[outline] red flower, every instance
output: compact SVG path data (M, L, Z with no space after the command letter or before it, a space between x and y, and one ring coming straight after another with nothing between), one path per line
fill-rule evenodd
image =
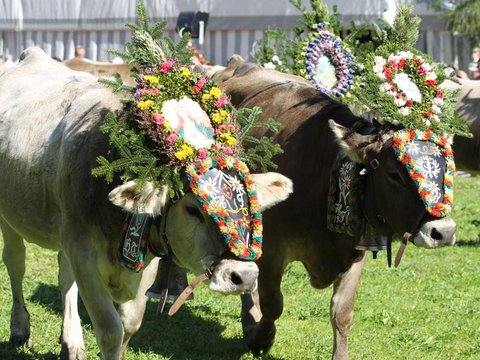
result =
M413 101L411 100L407 100L406 102L406 106L409 107L413 106Z
M402 70L405 66L406 62L406 60L402 58L402 60L401 58L399 62L399 66Z
M425 84L428 85L429 85L433 86L437 84L437 81L435 80L425 80Z
M437 89L436 94L437 97L441 99L444 99L444 94L442 90L441 89Z

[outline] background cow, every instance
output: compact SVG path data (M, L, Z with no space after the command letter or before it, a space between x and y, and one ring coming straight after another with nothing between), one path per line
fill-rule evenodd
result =
M363 135L353 130L353 126L361 124L363 120L354 116L347 107L320 93L304 79L246 63L239 57L233 57L226 69L215 74L214 78L231 98L233 105L240 107L260 106L263 110L262 118L274 117L284 126L275 138L283 147L285 153L275 158L279 172L294 180L295 192L287 201L276 207L264 217L265 231L264 254L258 263L260 270L258 296L242 296L242 319L244 334L250 348L255 352L267 351L273 343L275 335L275 321L283 312L283 298L280 287L283 272L287 264L293 261L301 261L309 274L312 287L323 288L333 284L333 295L331 299L331 320L334 336L333 359L348 359L348 335L353 315L354 298L364 263L364 252L355 249L359 237L330 232L326 227L330 170L340 152L345 151L351 158L369 169L364 180L364 200L361 206L368 221L380 234L412 232L414 244L431 248L455 243L455 224L450 217L436 219L427 214L414 185L403 166L396 158L391 145L392 130L385 128L369 135ZM377 159L380 165L374 170L370 165L373 159Z
M13 299L10 342L16 345L28 344L30 336L29 316L25 306L21 282L25 271L25 253L24 240L61 252L59 259L59 278L64 310L61 357L67 359L83 359L84 347L77 307L77 286L92 322L102 359L117 360L122 357L129 339L140 327L146 301L145 291L153 280L156 263L151 252L147 252L145 270L136 273L126 269L119 262L119 239L125 216L121 208L131 212L144 212L154 216L164 211L161 221L154 221L150 233L150 246L159 250L164 245L167 238L176 262L197 274L204 272L216 261L221 261L214 267L210 287L229 294L255 289L258 269L254 263L220 258L227 250L225 242L212 218L204 212L193 194L189 192L172 205L164 192L160 192L147 182L142 188L132 181L115 187L91 175L91 169L97 165L96 158L100 155L107 156L108 140L99 130L106 113L121 109L119 98L98 83L94 76L74 71L49 58L39 48L30 48L22 54L20 64L0 74L0 224L4 241L3 258L9 274ZM291 182L278 173L252 176L265 207L285 198L291 191ZM118 313L114 306L114 302L120 303Z
M467 122L470 130L474 138L469 138L456 136L453 143L454 145L455 160L457 168L471 173L475 175L480 174L480 81L476 80L459 79L460 85L449 81L442 85L450 89L460 89L457 105L457 109L459 113Z

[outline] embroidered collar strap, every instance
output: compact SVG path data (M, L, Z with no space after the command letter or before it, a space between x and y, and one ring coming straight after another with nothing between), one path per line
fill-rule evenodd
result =
M416 185L420 196L424 204L427 211L434 217L444 217L450 213L453 205L453 176L455 169L454 159L452 150L447 138L439 136L429 130L424 131L418 130L402 130L394 132L392 146L396 154L398 159L406 168L410 177Z
M187 166L187 178L190 187L206 212L211 216L218 226L231 252L241 259L248 260L256 260L261 256L262 234L262 218L257 193L253 186L248 168L245 163L233 157L220 155L213 158L194 162Z

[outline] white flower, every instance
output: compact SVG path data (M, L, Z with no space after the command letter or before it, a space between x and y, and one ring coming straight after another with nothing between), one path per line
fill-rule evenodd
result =
M401 58L402 57L400 57L397 55L390 55L388 59L389 63L390 62L398 63Z
M380 90L380 91L385 92L389 91L391 89L391 85L389 83L385 82L386 83L383 83L379 86Z
M266 62L263 66L268 69L275 69L275 64L271 63L273 62L268 62L267 64Z
M426 126L430 126L431 124L431 123L428 119L424 119L426 120L424 121L426 125Z
M393 96L391 97L396 97L397 93L398 92L394 91L391 90L387 92L387 94Z
M386 80L386 77L384 73L382 72L380 73L376 73L376 74L380 79L385 80Z
M444 101L443 99L437 97L433 99L433 103L439 106L443 105Z
M432 106L432 111L437 114L441 113L442 111L440 107L434 104Z
M427 73L427 74L425 79L428 80L436 80L437 78L437 77L436 73L432 72L431 72ZM424 67L426 66L424 65L423 65Z
M420 56L416 56L415 59L421 63L423 63L424 59Z
M426 71L431 71L432 69L431 65L428 63L423 63L422 66Z
M376 65L373 67L373 71L378 75L384 72L383 71L384 66L382 65Z
M281 65L282 63L278 56L276 55L274 55L271 60L272 62L276 62L277 64Z
M214 143L213 136L214 132L209 118L205 111L200 106L198 103L184 96L180 101L174 99L168 100L163 104L162 110L162 114L165 119L170 125L175 133L186 141L190 145L198 149L202 148L209 149Z
M404 116L408 116L411 112L411 109L408 107L402 107L399 109L399 113Z
M433 115L429 118L432 119L433 121L440 122L440 117L439 119L438 115Z
M375 66L381 66L383 69L383 67L386 63L386 59L380 56L375 56L374 61L375 59Z
M399 73L394 76L393 83L397 84L398 88L403 91L407 99L417 102L421 102L422 96L420 90L414 82L410 78L408 74L404 73Z
M409 51L400 51L398 55L406 59L407 60L412 59L413 57L413 53Z
M394 101L395 105L399 106L397 107L401 107L404 106L406 104L406 100L402 98L396 98Z

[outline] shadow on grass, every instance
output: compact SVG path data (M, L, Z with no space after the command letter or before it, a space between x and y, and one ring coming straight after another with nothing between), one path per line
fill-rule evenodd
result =
M0 342L0 359L10 360L54 360L58 359L58 355L51 352L44 354L40 354L35 352L33 347L29 349L23 348L16 348L12 346L7 342Z
M471 240L462 240L456 241L455 246L464 247L480 247L480 240L478 239L475 239Z
M63 316L62 307L61 297L59 287L49 284L44 283L40 283L35 289L30 297L29 297L27 302L35 303L57 313L58 315ZM87 312L79 296L78 306L78 310L81 320L82 324L91 324L91 322Z
M223 338L222 333L226 328L214 319L205 319L200 317L187 307L182 308L174 317L168 317L166 312L159 317L155 313L158 302L149 301L140 330L134 335L129 344L128 352L141 353L146 353L150 352L161 355L173 360L193 358L197 360L238 360L241 356L249 351L242 338ZM35 303L52 311L62 317L62 306L59 288L50 284L41 283L35 289L27 302ZM30 350L24 352L11 349L6 353L7 343L0 348L0 359L36 359L45 360L56 359L58 355L49 354L43 355L29 354ZM79 300L79 311L82 324L92 323L83 305ZM200 306L200 311L208 314L212 311L209 306ZM265 360L278 360L270 355L257 357Z
M175 316L169 318L165 311L161 316L156 316L155 311L158 303L149 301L142 326L138 332L132 339L129 345L129 352L144 352L149 351L163 356L173 360L187 359L206 360L239 360L249 350L242 338L224 338L222 334L226 327L215 320L205 319L196 315L187 307L182 308ZM278 359L269 355L258 357L258 359L276 360ZM211 311L209 306L202 306L202 311L207 313Z

